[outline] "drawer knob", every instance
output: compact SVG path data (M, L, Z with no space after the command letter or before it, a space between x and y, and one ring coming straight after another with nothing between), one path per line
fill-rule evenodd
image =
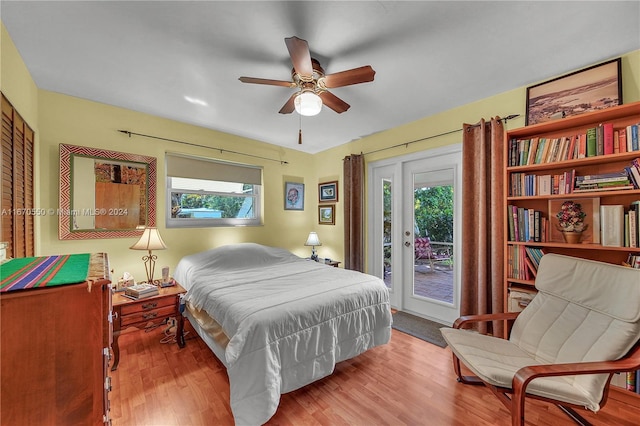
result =
M156 312L152 312L144 314L143 313L143 318L147 320L149 319L153 319L153 318L157 317L158 313Z
M157 307L157 302L150 302L152 303L148 303L142 304L142 308L145 309L152 309Z

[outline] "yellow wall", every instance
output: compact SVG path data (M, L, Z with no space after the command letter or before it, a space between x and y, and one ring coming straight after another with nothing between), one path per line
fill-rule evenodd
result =
M158 266L168 265L173 268L181 257L204 249L234 242L251 241L287 248L300 255L307 256L311 250L303 245L309 230L317 231L323 244L318 250L320 256L343 261L343 199L342 158L352 153L368 153L383 148L459 129L463 123L475 123L481 118L519 114L520 118L507 122L508 129L524 126L525 86L447 111L316 154L312 155L153 116L37 89L13 43L2 24L1 41L1 67L0 88L36 132L36 192L36 207L46 209L58 207L58 144L65 143L154 156L158 159L157 225L169 248L158 253ZM164 224L164 151L175 151L238 162L264 166L264 227L165 229ZM128 249L136 238L69 241L60 241L57 236L58 218L54 216L36 217L37 242L36 247L38 255L101 251L109 253L116 278L126 270L137 276L144 276L140 253ZM317 183L339 180L339 200L337 204L336 225L317 225ZM455 132L445 136L433 138L404 147L395 148L365 155L365 162L369 162L461 142L461 132ZM640 100L640 50L623 55L623 98L626 103ZM118 128L204 145L229 149L289 161L287 165L162 141L120 134ZM305 183L305 211L284 211L283 185L286 180Z
M306 202L305 211L284 211L283 185L286 179L305 183L307 187L316 185L308 176L313 174L314 160L312 155L149 115L42 90L39 99L40 133L40 168L42 177L40 207L44 209L58 208L59 143L64 143L157 157L157 225L169 249L157 253L159 265L168 265L173 268L184 255L230 243L250 241L287 248L300 255L307 255L309 250L303 244L313 224L315 210ZM263 166L263 226L231 228L195 228L167 229L164 224L165 188L165 173L164 156L167 151L179 152L230 161ZM45 216L40 218L41 225L39 254L102 251L108 252L117 277L124 271L143 276L141 257L143 253L127 249L137 240L135 238L68 241L58 241L58 216ZM268 161L160 140L134 136L130 137L116 130L123 129L201 145L217 147L285 161L290 164ZM309 190L307 200L315 196Z

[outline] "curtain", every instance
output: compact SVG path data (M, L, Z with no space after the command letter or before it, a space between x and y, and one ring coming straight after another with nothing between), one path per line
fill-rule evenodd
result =
M502 186L505 163L504 156L504 126L498 117L487 122L483 119L476 125L463 124L463 195L462 252L461 315L484 314L502 312L504 305L504 286L503 282L504 264L504 227L505 213L504 194ZM503 336L505 326L501 320L490 323L483 323L478 326L478 331Z
M344 158L343 170L344 182L344 250L345 268L362 272L364 271L364 251L363 230L364 218L363 220L364 207L363 203L364 159L362 154L360 155L351 155Z

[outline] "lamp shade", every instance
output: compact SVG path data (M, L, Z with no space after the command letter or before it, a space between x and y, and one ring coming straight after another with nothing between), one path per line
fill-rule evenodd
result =
M135 244L130 247L130 249L139 250L145 250L149 251L154 250L161 250L167 248L159 233L157 228L153 227L146 227L143 234L140 238Z
M311 91L304 91L294 98L294 105L295 109L300 115L307 116L314 116L320 113L322 106L322 99L318 95Z
M320 246L322 245L320 241L316 232L310 232L307 240L305 244L305 246Z

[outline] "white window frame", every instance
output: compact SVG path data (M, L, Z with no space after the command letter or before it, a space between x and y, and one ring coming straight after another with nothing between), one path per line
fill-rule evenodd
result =
M221 161L202 157L190 156L173 153L166 153L165 159L166 199L165 215L167 228L214 227L262 226L261 196L262 178L262 168L255 166ZM210 191L188 190L190 194L208 195L235 196L245 198L249 197L253 199L254 218L172 218L172 192L186 192L183 188L173 188L172 181L173 177L209 180L226 181L236 183L253 185L252 194L248 195L225 193ZM260 175L259 179L260 183L244 182L237 182L238 178L235 176L242 175L245 170ZM204 166L205 174L202 173L203 166L198 173L198 167L183 167L176 171L175 162ZM208 177L206 169L210 167L216 170ZM230 172L231 178L224 177L229 175L226 171ZM221 166L216 169L216 165Z

